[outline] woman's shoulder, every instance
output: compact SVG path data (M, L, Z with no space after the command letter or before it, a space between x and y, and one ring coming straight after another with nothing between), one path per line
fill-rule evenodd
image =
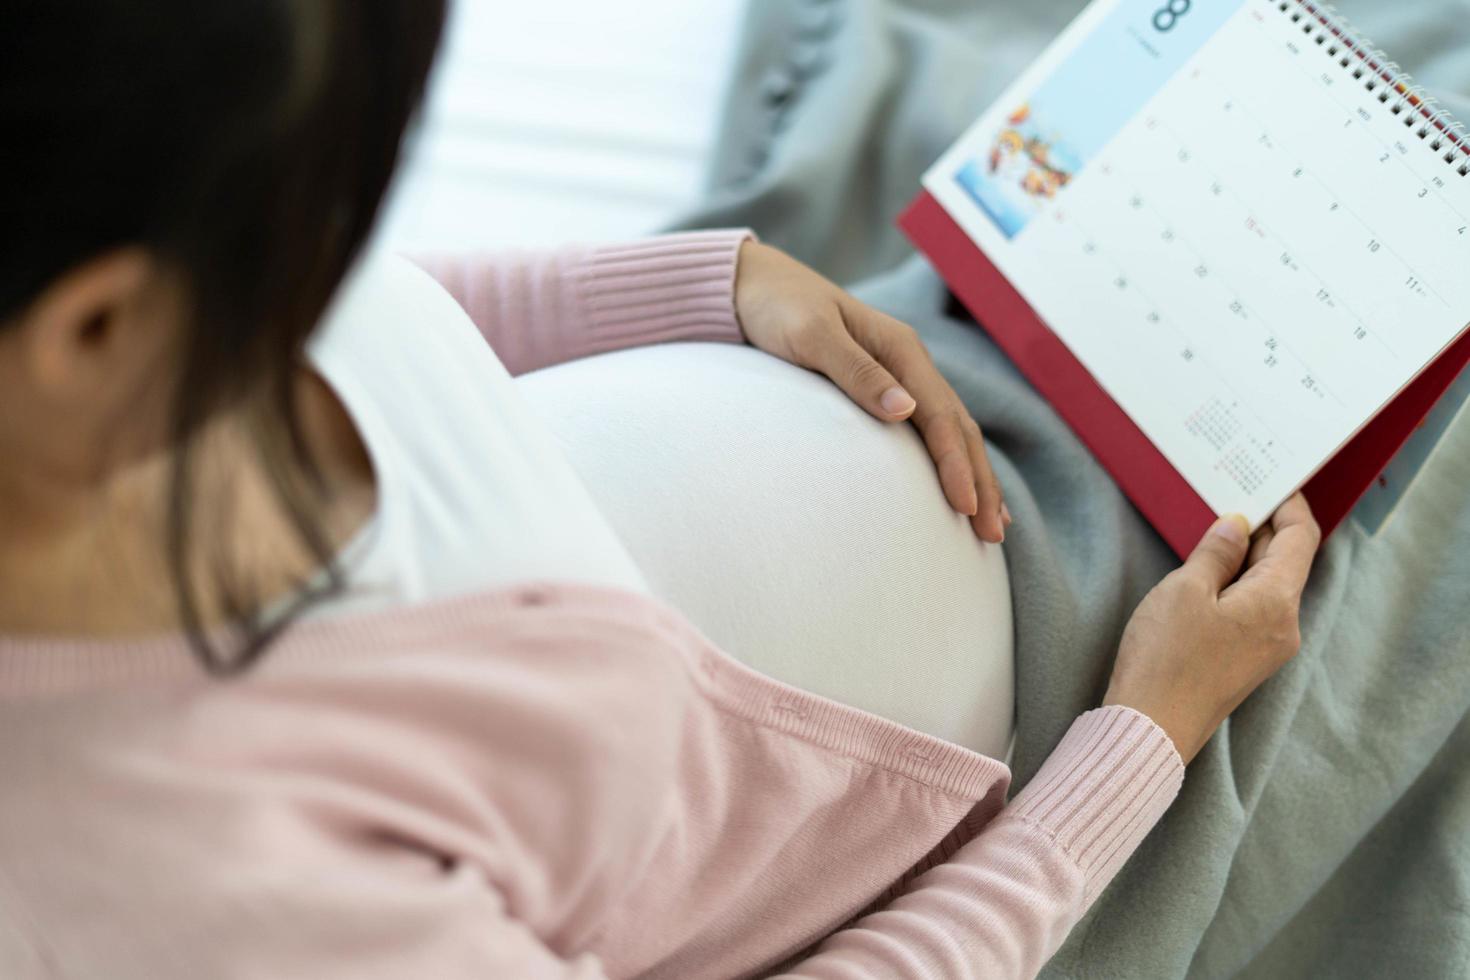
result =
M463 309L437 281L405 257L382 250L366 253L346 278L312 338L308 352L315 363L327 374L346 371L391 377L399 389L418 381L443 391L445 379L473 375L483 380L485 370L504 374L504 369Z
M467 314L433 277L402 257L377 252L361 260L322 323L309 351L313 366L336 392L365 444L377 478L379 507L373 546L355 557L353 595L404 600L429 599L537 579L570 579L643 588L643 580L550 433L520 395L513 380Z

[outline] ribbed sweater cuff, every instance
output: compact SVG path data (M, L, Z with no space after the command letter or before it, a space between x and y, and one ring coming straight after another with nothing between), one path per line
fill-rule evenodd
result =
M735 310L735 283L740 245L755 236L746 229L732 229L671 234L632 243L592 247L574 273L574 287L589 330L598 337L598 344L621 348L662 341L705 340L741 343L744 339Z
M1086 712L1077 719L1033 779L1006 807L1005 817L1026 822L1048 835L1072 858L1084 876L1085 905L1090 906L1162 816L1179 791L1185 767L1170 737L1146 715L1128 707L1110 706Z

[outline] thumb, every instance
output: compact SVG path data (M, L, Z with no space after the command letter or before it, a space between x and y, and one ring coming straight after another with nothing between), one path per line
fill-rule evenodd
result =
M1204 536L1186 561L1185 568L1207 579L1217 593L1223 590L1238 574L1246 557L1249 547L1249 525L1245 518L1238 514L1231 514L1219 519Z
M817 367L840 387L853 401L882 421L896 421L908 418L916 408L915 400L884 367L842 327L835 342L827 347L825 362Z

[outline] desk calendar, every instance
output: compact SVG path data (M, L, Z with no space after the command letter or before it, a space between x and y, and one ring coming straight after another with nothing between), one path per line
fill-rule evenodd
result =
M1067 420L1174 548L1184 554L1215 516L1238 511L1256 527L1303 485L1325 529L1340 521L1470 357L1470 139L1392 64L1325 6L1306 0L1097 0L923 177L923 192L900 222L982 324Z

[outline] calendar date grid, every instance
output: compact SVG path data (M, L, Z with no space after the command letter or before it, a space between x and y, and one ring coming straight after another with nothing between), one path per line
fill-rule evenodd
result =
M1416 272L1410 262L1357 212L1338 191L1329 184L1315 169L1296 164L1292 170L1293 178L1310 178L1332 199L1332 211L1341 210L1355 220L1364 234L1358 237L1375 253L1381 251L1397 260L1410 273L1405 283L1407 287L1431 296L1448 309L1452 305ZM1237 99L1227 95L1223 102L1219 98L1226 91L1198 68L1190 75L1193 82L1215 85L1217 96L1214 102L1226 111L1238 111L1250 119L1261 134L1260 141L1269 149L1282 149L1290 154L1287 142L1271 131L1258 114ZM1417 184L1421 177L1402 159L1403 153L1394 154L1396 149L1359 127L1359 132L1374 145L1379 163L1396 162ZM1460 223L1458 235L1470 245L1470 221L1441 193L1434 191L1436 197L1446 210L1456 215ZM1354 114L1360 107L1346 104L1330 90L1327 96L1346 113L1349 126L1354 122ZM1297 70L1310 76L1299 64L1294 64ZM1322 277L1314 272L1313 276L1322 282ZM1426 187L1426 195L1433 182Z
M1303 257L1304 253L1271 226L1252 217L1252 230L1275 241L1283 265L1306 272L1316 284L1315 294L1318 300L1329 305L1340 305L1355 323L1353 340L1371 339L1395 360L1401 359L1400 352L1380 332L1369 327L1366 320L1348 300L1332 289L1325 278ZM1294 178L1311 177L1331 200L1330 211L1341 210L1360 226L1361 234L1357 236L1371 252L1386 250L1410 272L1404 287L1426 294L1432 289L1412 272L1412 267L1386 244L1370 225L1345 204L1333 188L1316 173L1300 165L1292 165L1291 172ZM1255 115L1232 98L1214 101L1225 111L1238 111L1249 118L1268 143L1268 149L1285 149L1285 144L1276 140ZM1214 174L1210 174L1211 193L1229 197L1248 214L1256 215L1260 211L1230 184ZM1188 153L1187 141L1171 126L1155 119L1155 126L1168 132L1177 145L1180 153ZM1195 80L1203 80L1203 76L1196 71ZM1443 303L1443 298L1433 294Z
M1145 316L1150 325L1170 330L1183 344L1179 349L1182 360L1209 373L1220 389L1231 394L1233 410L1245 404L1228 376L1207 360L1196 356L1194 340L1186 329L1172 318L1164 315L1148 291L1129 278L1126 270L1108 257L1096 243L1097 239L1072 215L1067 215L1067 221L1083 238L1083 252L1107 263L1114 271L1110 278L1116 288L1129 290L1138 296L1151 311ZM1269 422L1253 408L1247 408L1249 413L1259 431L1271 437L1269 445L1280 445L1290 450L1288 445ZM1186 428L1193 435L1198 435L1191 428L1193 415L1186 419Z
M1231 296L1229 311L1243 321L1255 324L1262 332L1262 342L1267 351L1262 362L1268 369L1280 366L1282 356L1290 356L1301 368L1300 387L1320 398L1329 398L1340 406L1342 399L1320 382L1321 373L1313 367L1310 361L1285 340L1281 332L1274 329L1254 305L1243 299L1241 293L1215 271L1215 265L1199 247L1173 227L1174 223L1143 195L1136 187L1128 200L1136 210L1147 210L1159 223L1161 239L1187 249L1194 257L1193 266L1196 276L1203 279L1214 275L1224 292ZM1251 230L1263 235L1272 234L1257 222ZM1218 180L1212 178L1211 187L1225 189ZM1109 166L1102 171L1105 176L1115 173ZM1236 200L1249 211L1249 207L1236 196ZM1272 235L1279 244L1285 244L1278 236Z
M1355 341L1371 340L1396 360L1400 359L1399 353L1380 332L1368 328L1366 320L1342 297L1328 286L1327 282L1286 238L1271 226L1253 216L1259 211L1230 184L1211 171L1208 175L1210 192L1216 196L1227 196L1245 213L1252 216L1246 220L1248 230L1273 243L1281 264L1295 271L1305 272L1316 284L1314 292L1316 299L1330 308L1341 307L1355 324L1352 335ZM1266 346L1274 353L1280 346L1290 352L1307 370L1309 376L1315 376L1307 360L1282 339L1280 332L1269 327L1269 323L1256 307L1236 294L1235 302L1260 322L1267 325ZM1185 164L1195 160L1182 136L1168 124L1151 118L1152 128L1165 131L1179 147L1175 157ZM1191 246L1192 250L1203 259L1201 267L1208 267L1199 249ZM1353 219L1367 227L1355 214ZM1332 394L1333 399L1341 405L1341 400ZM1370 248L1377 240L1369 238ZM1155 210L1164 221L1168 218ZM1331 195L1331 189L1323 185L1324 189ZM1304 168L1296 168L1299 176Z

